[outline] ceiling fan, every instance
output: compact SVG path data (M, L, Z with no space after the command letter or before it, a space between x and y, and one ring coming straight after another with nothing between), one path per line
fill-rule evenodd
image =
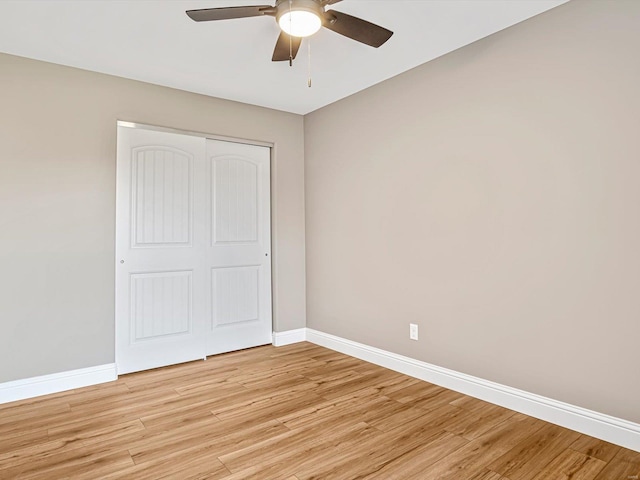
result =
M367 45L377 48L384 44L394 33L390 30L353 16L334 10L324 10L329 5L336 4L342 0L276 0L275 6L263 5L228 7L201 9L185 11L192 20L199 22L261 16L270 16L275 18L282 31L276 43L272 61L292 61L296 56L303 38L314 34L323 26L337 33Z

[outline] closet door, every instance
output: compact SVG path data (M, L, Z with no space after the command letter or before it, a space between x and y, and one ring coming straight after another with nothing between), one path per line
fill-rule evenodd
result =
M116 363L120 374L204 358L205 347L205 322L210 308L207 299L208 269L203 261L207 252L206 231L203 218L207 208L205 138L118 126L116 224Z
M208 355L272 343L271 293L270 208L270 148L208 139L202 137L122 126L118 126L116 209L116 361L119 374L142 370L204 358Z
M207 165L210 182L210 213L208 261L210 284L211 313L208 319L206 349L208 355L272 343L271 279L270 206L270 148L215 140L207 140Z

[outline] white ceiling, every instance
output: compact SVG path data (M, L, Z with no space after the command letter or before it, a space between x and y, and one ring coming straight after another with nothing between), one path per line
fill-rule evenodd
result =
M0 52L12 54L119 76L204 94L301 114L305 114L563 3L568 0L346 0L333 6L337 10L360 17L394 31L394 36L378 50L323 29L311 38L311 66L313 85L307 88L307 39L303 44L292 69L287 62L274 63L270 60L279 30L273 17L259 17L213 22L195 23L184 14L185 10L240 5L273 4L274 0L259 1L243 0L0 0Z

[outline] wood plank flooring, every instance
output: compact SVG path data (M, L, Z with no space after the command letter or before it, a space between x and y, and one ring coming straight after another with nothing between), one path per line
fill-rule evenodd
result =
M120 479L329 480L376 479L463 480L632 480L640 479L640 454L416 379L305 342L278 348L268 346L212 357L207 360L128 375L110 383L0 406L0 479Z

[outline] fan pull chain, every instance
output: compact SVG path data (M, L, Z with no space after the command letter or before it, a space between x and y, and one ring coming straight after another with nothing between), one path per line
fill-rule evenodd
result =
M311 88L312 84L311 67L311 38L307 39L308 51L308 87Z
M290 67L294 66L293 65L293 61L292 42L292 36L288 34L289 38L289 54L290 52L289 61ZM293 0L289 0L289 20L290 24L289 29L292 33L292 4Z
M290 49L289 64L291 68L293 65L292 47L292 39L290 35L289 37L289 45Z

